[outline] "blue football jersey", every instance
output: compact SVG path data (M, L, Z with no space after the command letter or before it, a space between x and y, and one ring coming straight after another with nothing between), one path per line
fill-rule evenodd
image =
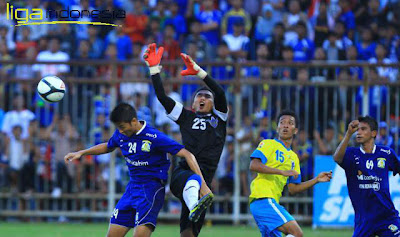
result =
M141 130L129 137L122 134L117 130L115 131L113 135L109 140L107 144L108 148L120 148L121 152L125 159L128 167L131 181L140 182L144 182L149 179L156 179L167 180L168 176L168 172L170 165L170 161L167 156L167 153L174 155L178 153L184 146L176 142L161 132L147 125L145 121L140 121L143 125Z
M395 208L391 199L389 191L389 171L393 171L393 176L400 172L400 162L394 151L387 147L375 145L372 153L366 153L362 148L350 147L346 149L343 161L340 165L344 169L346 174L348 191L355 213L355 220L356 228L372 228L382 220L398 217L399 213Z

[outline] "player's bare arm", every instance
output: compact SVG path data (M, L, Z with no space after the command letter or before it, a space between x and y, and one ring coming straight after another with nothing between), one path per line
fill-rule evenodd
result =
M358 128L359 122L358 120L353 120L348 126L348 128L345 135L343 139L336 150L333 156L334 159L336 163L341 164L343 161L344 155L346 151L346 149L349 143L351 136L356 132Z
M291 195L302 192L312 187L316 184L322 182L328 182L331 180L332 176L332 171L328 172L322 172L316 177L312 179L305 182L299 183L301 184L290 183L288 184L288 188L289 192Z
M299 174L294 170L282 170L270 167L264 164L263 164L261 160L256 158L253 158L251 161L249 169L254 172L268 174L282 175L283 176L289 177L293 176L296 180Z
M107 147L107 143L102 143L84 150L81 150L76 152L68 153L64 158L65 163L69 163L68 162L76 159L80 159L82 156L87 155L98 155L108 153L113 151L115 149L110 149Z
M164 49L162 46L157 49L156 43L151 43L153 44L149 44L147 49L145 52L143 57L149 69L152 81L155 91L157 98L163 106L168 114L172 111L175 106L176 102L171 98L166 95L161 79L160 74L162 66L160 64Z
M205 181L199 166L194 155L192 153L185 149L181 149L176 155L180 157L186 158L185 159L189 166L192 171L200 176L202 180L202 184L200 190L200 196L203 196L211 192L210 188L207 185Z
M204 81L204 82L212 91L215 95L215 102L214 100L215 109L223 113L227 113L228 110L227 105L227 101L225 96L225 92L221 86L213 79L208 75L206 71L199 66L194 61L190 56L183 53L181 53L181 57L183 60L187 69L183 70L181 73L182 76L192 76L196 75L197 76Z

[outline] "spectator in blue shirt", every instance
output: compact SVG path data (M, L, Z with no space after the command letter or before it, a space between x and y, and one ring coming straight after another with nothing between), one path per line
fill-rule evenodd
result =
M130 37L124 33L123 28L124 27L115 27L115 29L110 32L107 36L105 42L105 48L107 48L108 44L115 44L117 48L117 58L120 60L125 60L129 59L132 55L132 43ZM118 25L123 25L123 21L122 20L118 20L114 23Z
M275 24L279 22L279 18L278 20L274 15L273 8L270 4L267 4L263 6L262 11L262 15L258 17L255 29L255 39L260 42L264 42L269 43L272 39L273 32Z
M380 145L389 147L393 149L394 147L394 140L393 136L389 133L387 125L387 123L383 121L379 123L379 132L377 136L375 141L376 145Z
M346 28L343 22L339 21L335 23L335 26L334 31L337 36L336 44L337 44L339 48L345 50L351 46L353 45L353 44L352 40L349 39L346 34Z
M4 119L4 114L5 114L3 109L0 108L0 127L2 127L3 117Z
M238 60L242 60L247 58L247 52L248 54L250 40L244 33L244 23L242 22L236 22L233 27L233 33L231 34L227 34L223 36L223 42L224 40L227 44L229 48L231 55Z
M373 38L371 29L365 28L362 31L361 38L361 42L357 43L356 48L357 46L358 55L360 60L368 60L373 57L375 57L375 53L376 43L372 40Z
M174 4L175 2L179 7L179 9L178 14L182 16L184 16L186 13L188 5L189 0L174 0Z
M369 87L368 94L365 94L363 87L360 87L356 100L359 106L359 113L363 112L363 97L368 95L369 99L369 115L377 120L381 120L386 111L386 101L388 94L388 88L385 86L376 85ZM380 77L378 73L377 68L373 67L369 67L369 77L370 81L380 82L384 82L384 79Z
M352 62L358 61L358 51L356 47L354 46L350 46L346 51L346 60L349 61L354 61ZM349 70L350 75L352 79L361 80L362 80L363 76L363 72L361 67L350 67Z
M256 54L256 58L258 63L262 62L267 63L267 61L269 54L269 50L267 45L262 43L257 45ZM261 74L261 68L258 66L250 66L244 68L245 70L245 76L248 77L253 77L260 78Z
M245 31L245 35L248 37L251 29L251 19L249 14L244 10L243 5L243 1L241 0L231 0L230 3L232 7L228 12L224 14L221 24L221 31L223 35L231 33L233 33L233 27L236 23L240 22L243 23Z
M223 80L228 80L233 79L234 75L234 67L230 66L216 66L212 67L212 77L216 79ZM216 62L232 63L234 61L233 60L230 54L230 51L227 44L225 42L221 42L217 49L217 57ZM223 88L226 89L226 85L222 85Z
M348 38L353 38L355 27L356 29L355 18L355 17L350 7L350 2L347 0L339 0L339 5L341 9L341 11L338 17L337 21L342 21L346 27L347 35L350 37Z
M298 156L300 162L302 178L307 180L311 177L313 177L313 149L311 141L308 138L307 133L304 129L300 129L297 137L295 140L295 145L297 152L296 152Z
M305 23L303 22L299 22L296 27L296 31L298 35L297 39L293 40L288 44L293 48L294 56L294 61L309 61L313 58L315 45L313 41L307 38L307 27Z
M166 19L165 21L165 25L169 25L170 24L174 26L176 34L175 35L175 40L177 40L179 42L183 42L183 36L187 31L186 23L185 18L181 15L179 13L179 5L175 2L173 2L170 8L171 13L171 17Z
M104 45L104 40L99 37L98 34L98 26L93 25L89 25L88 28L88 40L91 46L89 53L89 57L93 59L99 59L103 56L105 48Z
M202 35L204 35L207 39L210 44L215 47L219 44L219 29L221 22L222 15L220 11L215 9L214 10L213 0L204 0L202 3L203 10L201 10L199 14L195 17L198 19L201 24L201 29Z
M150 108L144 105L143 106L142 96L140 93L136 93L134 99L134 108L136 109L137 113L137 118L140 120L144 120L146 121L148 125L153 126L153 123L152 116Z
M398 61L400 58L400 36L395 25L391 23L392 24L389 24L381 30L384 30L384 38L380 38L380 43L384 45L388 53L387 57L391 60L394 61Z

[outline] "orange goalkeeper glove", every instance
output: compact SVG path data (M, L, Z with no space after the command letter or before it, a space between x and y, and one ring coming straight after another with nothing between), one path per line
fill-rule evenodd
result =
M192 75L196 75L202 79L203 79L207 76L207 72L202 69L201 67L196 64L190 56L183 53L180 54L187 68L188 69L183 70L181 73L182 76Z
M156 75L154 74L160 73L162 66L159 65L164 51L164 49L163 47L159 47L157 53L156 51L157 47L155 43L153 43L149 45L143 56L144 59L146 64L149 68L151 76L152 75Z

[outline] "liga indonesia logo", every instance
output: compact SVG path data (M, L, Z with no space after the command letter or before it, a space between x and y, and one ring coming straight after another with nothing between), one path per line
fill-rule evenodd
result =
M27 8L17 8L7 2L6 14L7 20L17 20L17 26L33 25L54 24L70 24L105 25L117 27L121 27L123 26L110 23L101 22L101 20L110 19L124 19L126 16L126 12L123 10L76 10L65 9L61 10L47 10L45 11L39 8L32 8L31 11ZM100 20L95 22L87 21L81 21L82 17L87 17L91 19ZM50 19L55 19L61 19L57 21L50 21Z

